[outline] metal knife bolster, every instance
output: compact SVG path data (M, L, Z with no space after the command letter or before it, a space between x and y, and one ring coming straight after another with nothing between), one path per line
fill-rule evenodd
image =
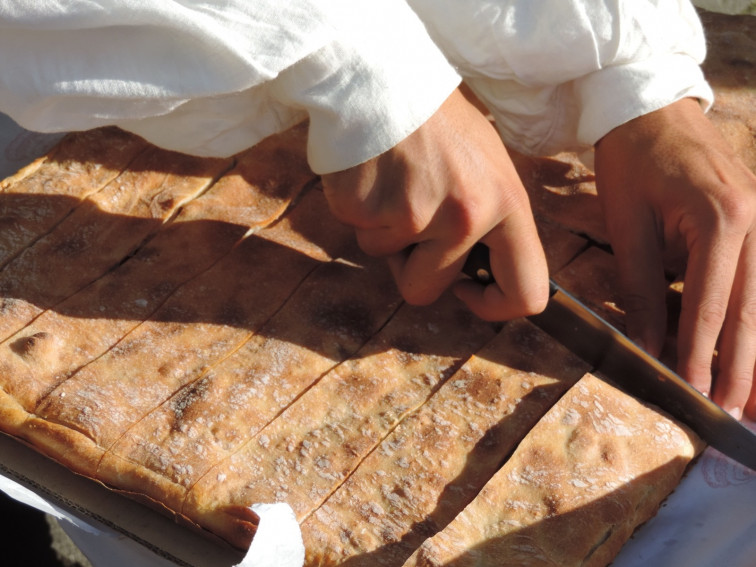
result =
M756 435L731 416L715 403L699 392L668 367L650 355L613 326L550 280L550 300L544 312L527 318L593 367L597 371L624 391L642 400L656 405L689 427L711 446L756 471ZM463 271L482 283L492 283L494 279L491 273L487 247L479 244L473 248Z

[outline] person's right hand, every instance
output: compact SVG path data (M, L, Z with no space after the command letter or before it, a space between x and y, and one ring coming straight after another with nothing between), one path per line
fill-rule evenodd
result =
M488 320L505 320L536 313L544 309L548 298L548 275L546 263L526 192L498 135L490 123L459 91L455 91L425 124L387 152L353 168L323 176L324 191L332 211L339 220L355 228L359 245L367 254L387 257L401 294L410 304L430 304L447 288L456 281L454 291L476 315ZM497 283L484 286L469 280L457 280L469 250L479 240L490 248L492 273Z

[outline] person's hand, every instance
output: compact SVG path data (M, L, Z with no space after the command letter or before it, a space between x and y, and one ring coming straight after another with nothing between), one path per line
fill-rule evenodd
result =
M756 178L736 156L693 99L684 99L663 109L631 121L607 134L596 146L596 166L597 186L625 294L628 334L653 354L659 355L665 332L665 295L664 262L682 262L685 267L683 296L678 336L678 371L686 380L738 418L742 411L756 419L756 388L754 380L756 352ZM717 372L712 385L712 357L717 349Z
M447 288L456 282L454 291L477 316L491 320L504 320L539 312L545 307L548 297L548 276L545 258L536 229L526 192L499 137L490 122L456 90L425 124L389 151L356 167L323 176L323 187L330 207L337 219L355 228L359 245L369 255L386 256L401 294L410 304L430 304ZM498 283L486 286L469 281L457 281L469 249L479 240L490 246L493 273Z

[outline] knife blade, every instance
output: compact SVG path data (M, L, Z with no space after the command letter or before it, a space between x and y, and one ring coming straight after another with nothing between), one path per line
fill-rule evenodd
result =
M657 406L689 427L709 445L756 472L756 435L707 397L700 393L672 370L637 345L616 328L555 283L550 279L550 298L546 309L539 314L527 318L589 364L598 372L627 393ZM468 256L463 272L481 283L492 283L494 279L490 268L488 247L478 242Z

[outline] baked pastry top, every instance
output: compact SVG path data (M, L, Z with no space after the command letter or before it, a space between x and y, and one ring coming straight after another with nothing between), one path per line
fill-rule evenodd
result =
M54 161L67 147L87 146L80 137L139 149L95 187L90 174L64 180L66 191L81 195L59 219L39 226L37 235L5 262L0 274L4 316L0 325L0 428L75 471L170 515L183 523L244 550L254 537L257 519L251 504L287 501L301 524L309 565L376 564L400 565L429 537L442 532L495 480L497 471L531 428L591 368L525 320L494 324L475 319L450 293L428 308L403 304L384 262L361 254L349 229L332 220L318 181L304 163L304 126L278 136L231 160L202 160L165 152L113 129L72 135L48 157L6 182L0 197L22 195L43 203L56 196L32 192L55 168L86 172L89 167ZM552 271L573 278L586 298L601 303L610 287L611 265L591 241L545 219L539 223ZM652 510L677 482L683 467L677 467L650 500ZM662 459L677 459L677 453L658 451ZM28 234L30 224L18 223L17 232Z
M524 319L496 325L477 320L449 294L428 308L404 305L383 262L362 255L350 231L331 218L317 178L304 161L305 125L301 125L228 160L199 159L160 150L125 132L108 128L68 136L54 150L0 184L0 200L4 200L0 250L0 429L73 470L145 503L189 526L244 550L253 538L258 519L250 504L285 500L292 507L302 530L309 565L486 565L510 556L512 564L606 565L637 526L653 514L703 446L696 436L655 409L645 406L590 374L590 368ZM606 250L591 171L573 155L544 159L515 156L535 209L552 276L621 329L622 313L611 254ZM739 111L735 95L726 98L727 119ZM743 132L725 123L737 146Z

